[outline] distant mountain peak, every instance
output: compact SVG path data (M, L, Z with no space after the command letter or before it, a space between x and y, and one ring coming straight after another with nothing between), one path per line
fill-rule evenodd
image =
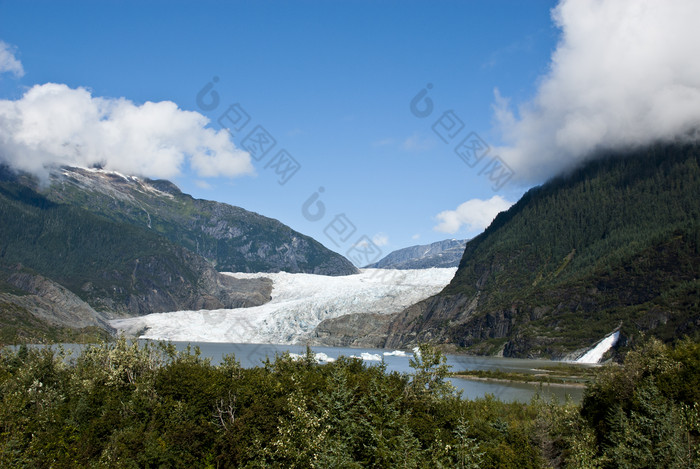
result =
M445 268L458 266L465 248L467 241L463 240L449 239L425 245L416 245L394 251L375 263L367 266L367 268L376 268L406 270L411 269L423 269L435 267Z

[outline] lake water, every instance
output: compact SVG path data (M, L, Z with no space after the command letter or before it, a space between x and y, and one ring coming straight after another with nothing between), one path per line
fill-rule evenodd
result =
M548 400L555 396L562 403L568 396L575 402L580 402L583 395L583 388L570 386L536 385L524 383L512 383L496 381L483 381L455 378L450 378L457 389L462 391L462 397L468 399L482 398L489 394L505 402L529 402L538 393ZM243 344L199 342L172 342L180 351L188 345L199 347L202 356L210 358L213 365L219 364L225 355L234 354L236 359L246 368L260 366L266 358L272 359L287 352L301 355L306 353L306 347L301 345ZM540 367L560 364L556 361L489 357L480 357L460 355L447 355L447 363L453 372L465 370L499 370L508 372L535 373ZM363 360L369 366L377 365L382 358L387 366L387 370L408 373L413 371L409 364L412 352L406 350L406 356L384 355L394 351L383 349L328 347L314 346L311 350L316 354L322 354L334 360L341 356L363 356L381 359L379 360ZM63 344L64 348L77 351L85 345L73 344Z
M566 399L567 395L576 402L580 402L584 388L563 386L533 385L522 383L510 383L452 378L452 382L456 388L462 391L462 397L470 399L481 398L490 394L505 402L529 402L538 392L548 398L555 396L562 402ZM233 354L243 367L259 366L267 358L271 359L286 352L305 355L306 347L301 345L239 344L217 343L201 343L191 342L191 346L199 346L203 356L211 358L213 364L218 364L224 355ZM447 355L447 364L451 367L451 371L472 370L497 370L527 373L535 373L539 367L559 364L554 361L456 355ZM312 351L317 354L322 353L335 360L340 356L359 356L366 354L382 357L387 366L387 370L408 373L413 371L409 364L410 351L404 356L384 355L384 352L393 352L385 349L366 349L313 346ZM186 347L188 342L173 342L180 349ZM377 365L379 361L364 360L367 365Z

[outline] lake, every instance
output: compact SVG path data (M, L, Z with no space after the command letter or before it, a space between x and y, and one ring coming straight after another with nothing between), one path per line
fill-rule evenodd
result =
M455 387L462 392L462 397L468 399L482 398L489 394L505 402L529 402L538 393L548 400L555 396L562 403L568 396L575 402L581 402L584 389L580 387L542 384L536 385L516 382L486 381L457 378L449 378ZM175 347L181 351L188 345L199 347L202 356L210 358L213 365L219 364L224 356L233 354L243 367L249 368L261 365L266 358L274 359L276 355L281 355L286 353L302 355L306 353L306 345L245 344L201 342L173 342ZM493 357L482 357L447 354L447 362L451 371L474 370L499 370L508 372L535 373L540 367L560 364L561 362L546 360L520 359ZM408 364L413 352L407 351L405 356L391 354L395 351L383 349L330 347L315 346L311 348L314 353L333 359L343 356L374 358L374 360L363 360L369 366L378 365L382 358L387 366L387 370L408 373L414 371ZM61 344L66 348L76 352L84 346L79 344ZM149 341L141 339L141 343Z
M581 401L584 389L580 387L537 385L522 383L510 383L452 378L452 382L456 388L462 391L462 397L470 399L481 398L489 394L505 402L529 402L537 392L549 398L555 395L562 403L568 394L576 403ZM213 364L218 364L224 355L233 353L242 366L247 367L259 366L267 357L271 359L286 352L297 354L305 354L307 348L303 345L239 344L221 343L190 342L192 346L198 346L203 356L211 358ZM479 357L460 355L447 355L447 364L451 366L451 371L472 370L497 370L527 373L534 373L539 367L560 364L556 361L489 357ZM409 359L413 354L409 351L406 356L384 355L393 351L383 349L329 347L315 346L311 350L317 354L323 354L335 360L340 356L368 356L372 355L382 357L387 366L387 370L408 373L413 371L409 364ZM173 342L178 349L183 349L189 342ZM379 361L365 360L366 365L377 365Z

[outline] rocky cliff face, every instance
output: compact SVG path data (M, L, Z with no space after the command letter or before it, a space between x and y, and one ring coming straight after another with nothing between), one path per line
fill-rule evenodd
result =
M95 169L63 168L52 173L50 186L42 191L48 199L55 202L71 204L121 223L127 223L147 229L205 258L220 271L245 272L270 272L311 273L323 275L353 275L359 271L344 257L326 248L313 239L295 231L276 220L227 204L194 198L182 192L169 181L143 179Z
M388 327L391 320L391 315L375 314L368 314L354 313L322 321L315 329L311 338L312 344L334 347L361 347L382 348L387 347Z
M235 279L221 274L212 268L206 261L184 249L175 249L175 260L156 255L135 258L127 264L126 271L104 271L101 280L102 285L109 284L107 287L96 287L94 282L87 281L81 287L81 292L96 309L111 313L109 317L139 315L180 310L239 308L262 305L271 299L272 281L266 278L254 279Z
M40 319L54 325L80 328L95 326L106 329L110 329L107 323L107 318L102 314L95 311L91 306L64 287L42 276L23 272L11 273L6 283L26 293L21 295L6 293L0 293L3 303L11 303L26 309Z
M423 269L435 267L440 268L457 267L464 251L467 240L452 240L441 241L426 245L417 245L394 251L389 254L377 262L366 267L368 268L399 269L403 270L410 269Z

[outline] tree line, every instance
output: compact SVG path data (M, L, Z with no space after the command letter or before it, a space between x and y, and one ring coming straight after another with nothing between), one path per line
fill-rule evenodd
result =
M214 366L195 349L177 351L172 344L139 344L122 338L113 343L85 347L75 358L60 348L6 347L0 354L0 467L96 467L395 468L535 468L700 467L700 406L700 345L687 339L672 347L652 339L627 354L624 364L604 366L580 403L550 402L538 397L529 403L504 403L491 396L474 400L462 399L451 385L444 355L425 344L411 361L412 373L388 372L384 366L366 366L360 359L342 358L333 363L318 365L310 351L299 360L284 354L253 368L243 368L233 355Z

